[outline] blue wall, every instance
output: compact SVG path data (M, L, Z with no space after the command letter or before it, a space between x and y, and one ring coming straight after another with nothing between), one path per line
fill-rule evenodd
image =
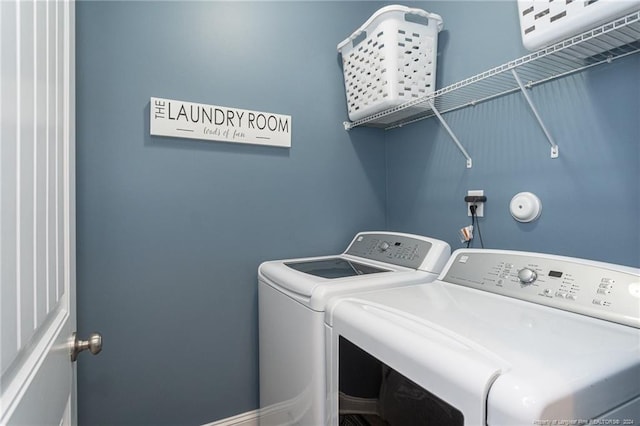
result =
M560 159L549 159L549 145L518 94L444 116L474 159L474 167L466 170L464 160L437 121L430 119L392 131L358 128L346 133L341 125L346 116L342 76L335 45L386 2L81 2L77 3L77 179L78 317L80 334L101 330L106 343L101 355L79 360L79 424L201 424L258 407L256 270L261 260L335 253L359 230L382 228L433 235L459 248L456 231L469 222L462 199L468 189L484 189L489 199L481 224L485 246L550 252L639 266L640 262L639 230L639 57L633 57L533 89L532 95L560 147ZM441 87L525 54L519 39L515 2L415 2L411 4L443 15L446 30L441 33L437 84ZM153 96L293 115L292 149L149 137L149 99ZM534 191L543 201L542 218L533 224L518 224L509 216L508 201L519 191Z
M357 230L385 228L385 173L383 133L369 129L356 135L345 132L342 123L346 116L343 82L335 45L372 11L357 3L79 2L77 6L77 199L78 322L82 335L98 329L104 336L104 350L99 356L79 361L79 424L201 424L256 408L258 399L257 348L257 267L262 260L341 252ZM149 99L153 96L292 115L292 149L149 137Z
M551 159L549 144L520 92L443 116L473 158L473 167L466 170L464 158L435 118L385 133L388 171L387 189L388 197L387 224L388 228L430 235L448 241L454 249L462 246L457 236L458 229L470 223L463 200L468 190L483 189L488 198L480 225L485 247L547 252L636 266L640 264L640 80L640 57L636 55L534 88L530 93L543 119L559 146L559 159ZM527 54L520 42L516 2L442 2L427 2L425 8L443 15L445 30L441 33L438 69L438 87L442 87ZM531 191L541 199L543 207L540 220L527 224L516 222L509 213L509 201L520 191Z

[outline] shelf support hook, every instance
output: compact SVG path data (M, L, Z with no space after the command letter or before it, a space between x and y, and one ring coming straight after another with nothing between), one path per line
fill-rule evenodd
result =
M458 139L439 112L435 106L433 99L429 99L428 103L433 112L440 122L466 159L466 167L471 169L472 165L472 160L467 152Z
M558 146L549 132L542 120L526 89L521 80L515 69L511 69L512 73L519 87L535 117L538 123L542 129L551 146L551 158L558 158L559 154Z

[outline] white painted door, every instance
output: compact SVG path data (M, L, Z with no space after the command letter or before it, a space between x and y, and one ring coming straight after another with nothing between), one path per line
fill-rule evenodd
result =
M14 425L75 424L75 364L70 363L69 339L76 326L75 301L75 11L73 1L0 0L0 199L1 203L0 218L0 425Z

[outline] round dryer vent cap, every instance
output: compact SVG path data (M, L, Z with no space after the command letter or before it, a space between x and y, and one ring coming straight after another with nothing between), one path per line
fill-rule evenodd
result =
M542 209L542 204L539 198L534 194L530 192L522 192L515 195L510 202L510 211L513 218L520 222L531 222L535 220L540 216Z

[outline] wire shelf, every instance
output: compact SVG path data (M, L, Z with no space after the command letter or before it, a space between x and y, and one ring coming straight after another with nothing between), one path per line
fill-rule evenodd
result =
M514 92L521 90L514 76L514 69L527 88L630 55L640 51L640 10L558 43L438 90L430 95L410 101L398 106L353 122L346 121L344 125L347 130L359 126L376 127L390 129L432 117L436 114L430 107L431 102L440 113L450 112ZM394 119L394 114L400 116L400 112L413 106L421 106L428 109L418 115Z

